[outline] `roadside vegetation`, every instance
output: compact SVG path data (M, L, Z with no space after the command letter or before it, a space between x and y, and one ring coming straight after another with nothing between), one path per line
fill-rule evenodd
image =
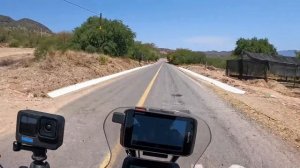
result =
M238 39L236 43L236 47L231 56L207 56L205 53L201 52L197 52L185 49L178 49L174 51L176 52L169 53L167 56L169 62L176 65L189 64L202 64L219 68L225 69L226 67L226 61L230 59L236 59L245 51L257 53L263 53L271 55L277 55L277 51L273 44L270 43L268 39L259 39L255 37L251 39L246 39L242 38ZM300 59L300 55L298 52L298 56Z
M0 28L0 43L6 43L11 47L21 47L36 48L34 56L35 55L36 60L41 60L43 59L52 52L59 51L64 53L69 50L78 51L83 51L89 53L94 53L103 54L116 57L130 58L139 61L155 61L162 57L158 49L154 44L148 43L143 43L135 40L136 35L129 27L119 20L100 19L99 17L90 17L82 25L78 27L72 32L63 32L52 34L42 34L35 32L30 32L20 29L10 29ZM176 65L189 64L201 64L226 69L226 60L237 58L244 51L277 55L277 49L270 43L268 39L259 39L255 37L250 39L241 38L237 40L235 48L231 56L208 56L202 52L197 52L186 49L178 49L166 55L169 62ZM105 62L104 58L100 58L101 62ZM297 54L300 59L300 54L297 53Z
M259 39L255 37L251 39L246 39L242 38L238 39L236 43L236 47L234 51L234 55L240 55L245 51L256 53L262 53L270 55L278 55L277 51L273 44L271 44L267 38L263 39Z
M296 53L296 58L300 59L300 51L299 51L297 52Z
M63 32L52 34L42 34L34 32L30 32L20 29L10 29L0 28L0 43L6 43L10 47L21 47L36 48L35 55L36 60L40 60L45 58L50 52L60 51L64 52L68 50L78 51L82 51L90 53L94 53L103 54L115 57L119 57L135 59L141 61L154 61L160 58L160 53L154 44L145 44L135 41L135 33L125 24L118 20L101 19L98 17L90 17L82 25L78 27L72 32Z
M186 49L178 49L174 52L169 54L167 57L170 63L177 65L182 64L191 64L200 63L204 64L206 59L206 58L205 54L200 52L196 52Z
M150 43L144 43L137 41L136 41L133 46L129 52L130 58L141 61L142 60L155 61L162 57L162 56L159 51L155 45L156 44Z
M0 28L0 43L4 43L8 44L9 47L21 47L32 48L37 46L41 38L41 35L37 33L31 32L25 31L27 30L17 29L12 29Z
M232 58L227 56L221 57L210 57L205 55L205 53L201 52L197 52L186 49L178 49L173 52L168 54L167 57L168 61L173 64L177 65L188 64L202 64L210 66L213 66L217 68L222 68L222 69L226 68L226 60Z

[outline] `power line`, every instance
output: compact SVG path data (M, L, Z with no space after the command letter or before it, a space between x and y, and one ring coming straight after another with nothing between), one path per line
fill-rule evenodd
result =
M94 14L99 15L99 13L93 11L84 7L74 3L67 0L63 0L63 1L72 5L80 8Z

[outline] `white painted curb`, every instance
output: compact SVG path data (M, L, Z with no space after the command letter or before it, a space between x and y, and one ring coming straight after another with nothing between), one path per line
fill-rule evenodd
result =
M245 91L239 89L229 85L213 79L207 77L191 71L187 69L180 67L179 68L180 70L189 74L198 79L200 79L211 83L212 84L217 86L227 91L238 94L245 94Z
M147 67L151 65L152 64L140 67L139 67L124 71L107 76L102 77L94 79L80 83L65 87L52 91L47 94L49 97L54 98L70 93L87 87L98 84L102 82L107 81L120 76L136 71Z

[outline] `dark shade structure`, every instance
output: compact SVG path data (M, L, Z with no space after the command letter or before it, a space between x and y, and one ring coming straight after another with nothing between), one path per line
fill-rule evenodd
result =
M290 77L295 79L300 77L300 59L293 57L275 56L263 54L246 52L242 52L244 53L240 56L240 59L234 60L229 60L227 61L226 70L226 74L229 76L239 76L239 78L263 78L268 79L268 74L272 74L280 77L284 77L286 78Z

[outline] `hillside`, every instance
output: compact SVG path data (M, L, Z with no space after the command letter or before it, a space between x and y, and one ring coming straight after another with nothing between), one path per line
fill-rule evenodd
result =
M227 57L232 55L232 51L204 51L203 53L207 54L206 55L206 56L211 57Z
M44 59L38 62L37 63L34 59L33 51L29 49L13 49L17 50L13 56L8 52L4 53L5 50L9 51L10 49L2 48L0 51L0 56L3 55L0 59L0 94L4 91L13 91L25 96L32 95L35 97L45 96L45 93L60 88L88 80L130 69L141 66L139 62L126 58L116 58L98 54L90 54L82 52L69 51L63 52L53 52Z
M161 54L166 54L164 55L171 53L175 51L175 50L170 49L166 48L158 48L158 49Z
M11 18L8 16L0 15L0 27L7 29L18 29L27 31L32 32L40 32L48 34L52 34L52 32L49 28L42 24L36 21L26 18L21 19L19 20L15 20Z
M283 51L278 51L279 55L290 57L295 57L296 55L296 51L298 50L281 50Z

